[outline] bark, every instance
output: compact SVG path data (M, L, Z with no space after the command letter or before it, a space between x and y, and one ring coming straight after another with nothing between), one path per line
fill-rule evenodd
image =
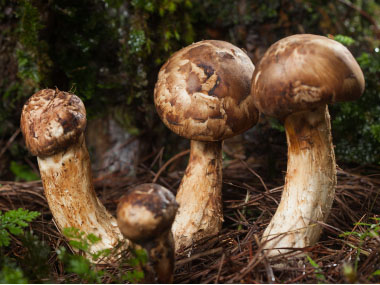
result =
M290 250L279 248L301 248L315 244L318 240L322 229L318 222L325 222L329 214L334 197L336 182L336 172L335 157L332 142L330 120L327 105L310 112L301 112L288 116L285 121L285 126L288 145L288 167L281 201L275 214L263 235L264 247L268 249L267 254L273 256L287 252Z
M179 187L176 199L179 204L179 208L174 222L172 227L172 231L174 236L176 250L186 247L199 240L207 236L215 235L220 231L223 220L221 197L222 175L222 146L223 142L202 142L192 140L191 144L190 159L184 176Z
M107 211L96 196L93 185L89 155L85 145L84 137L82 133L77 143L71 146L64 151L58 153L44 158L38 157L38 163L46 197L53 216L60 230L67 227L74 227L83 231L88 234L91 233L101 237L101 241L95 244L91 248L92 252L108 248L112 248L122 237L115 218L110 214Z

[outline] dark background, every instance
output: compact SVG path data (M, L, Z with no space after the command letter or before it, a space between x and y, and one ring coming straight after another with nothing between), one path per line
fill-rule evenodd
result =
M345 44L357 59L363 70L366 80L366 91L360 100L330 107L333 121L332 127L338 162L352 165L380 163L380 51L380 2L376 0L357 1L339 0L330 1L316 0L236 0L134 0L130 1L108 0L36 0L7 1L1 0L0 5L0 96L0 180L31 180L39 178L35 159L28 154L19 131L19 119L23 104L33 93L42 88L57 88L77 94L85 103L89 121L87 142L94 161L106 160L100 155L116 144L129 146L133 140L139 144L129 152L135 152L132 159L124 164L136 164L140 158L163 147L162 159L165 161L188 146L188 142L171 133L160 121L155 111L153 101L153 90L159 68L173 52L193 42L205 39L216 39L228 41L246 50L255 65L265 51L272 43L286 36L298 33L310 33L328 36ZM263 146L272 141L278 141L285 146L285 138L280 123L263 117L258 127L244 135L243 140L252 141L261 147L255 149L264 152L268 150ZM243 154L247 157L254 148L243 148ZM126 170L121 165L110 170ZM94 168L108 167L100 164Z

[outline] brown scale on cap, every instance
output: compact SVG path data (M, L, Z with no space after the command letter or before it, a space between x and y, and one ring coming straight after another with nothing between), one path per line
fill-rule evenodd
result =
M144 281L150 283L171 283L173 279L174 263L174 242L172 234L170 231L171 226L178 208L174 195L167 189L157 184L143 184L133 188L125 195L121 198L117 208L117 219L119 227L123 235L134 243L134 247L142 247L147 251L149 259L148 263L143 267L145 274Z
M293 112L311 109L325 104L358 99L364 90L364 78L361 69L347 48L335 41L321 36L303 34L288 37L277 42L270 47L260 62L252 77L252 90L257 108L265 114L282 119Z
M176 133L186 138L204 141L214 141L223 140L241 133L250 128L257 122L258 112L254 110L253 99L250 95L250 82L254 67L251 61L243 51L229 43L221 41L208 40L196 43L184 48L172 55L165 65L161 68L155 90L155 103L157 111L166 126Z
M25 140L26 145L32 155L39 156L46 156L51 155L65 148L78 139L85 129L86 125L86 110L81 100L76 95L66 92L50 89L43 89L32 96L25 104L23 108L23 115L21 118L21 127Z

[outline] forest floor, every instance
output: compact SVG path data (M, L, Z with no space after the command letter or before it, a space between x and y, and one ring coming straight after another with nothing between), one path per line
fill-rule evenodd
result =
M237 157L226 160L223 170L223 196L224 218L223 229L219 235L203 240L177 254L174 283L357 283L379 283L380 267L380 168L376 166L362 166L354 168L352 166L338 167L338 182L335 199L330 216L323 226L323 233L318 243L314 246L292 251L281 259L282 266L276 266L280 261L270 261L263 253L260 238L276 209L281 197L286 167L286 156L275 164L267 163L267 168L254 157L245 158ZM67 243L55 226L44 195L41 182L20 182L0 181L0 210L5 211L21 207L43 213L30 226L34 233L47 243L51 249L49 261L51 268L53 282L64 283L81 281L64 270L61 261L57 258L56 249L62 245L68 247ZM134 185L155 181L176 193L184 170L179 171L177 162L181 160L186 161L186 152L181 153L172 159L170 166L161 162L160 150L140 160L135 176L129 176L122 173L112 174L94 179L96 191L104 205L114 214L118 200L128 189ZM21 257L25 251L16 237L12 237L13 241L8 253ZM301 251L309 257L296 261L289 257ZM112 272L115 267L113 263L101 267ZM112 282L105 277L101 281L107 283ZM282 170L273 174L272 168Z

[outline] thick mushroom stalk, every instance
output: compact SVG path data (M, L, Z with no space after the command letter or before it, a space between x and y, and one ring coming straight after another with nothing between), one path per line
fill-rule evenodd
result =
M189 241L197 240L205 236L211 236L217 234L220 230L223 219L221 195L222 183L222 142L202 142L191 140L190 159L177 193L176 200L181 205L172 228L176 236L176 242L177 248L183 245L189 245ZM187 189L193 189L189 192Z
M285 127L288 145L288 159L286 179L281 201L275 214L262 236L267 240L264 248L302 248L314 244L318 241L322 228L318 222L324 222L328 216L334 197L336 182L336 174L335 157L333 149L331 135L330 118L326 105L310 112L301 112L288 116L285 121ZM271 251L272 256L285 250Z
M85 108L81 100L73 94L51 89L44 89L33 95L25 104L22 112L21 127L27 147L32 154L37 156L41 176L46 197L51 211L59 229L70 227L75 227L88 234L92 233L102 239L91 247L92 252L113 247L122 236L117 226L116 220L105 208L96 196L93 185L89 155L86 147L83 133L86 125L86 115Z
M177 211L178 205L173 194L165 188L157 184L142 184L128 191L128 193L121 198L117 210L117 222L122 233L125 237L133 242L133 247L137 248L141 247L147 251L148 255L148 263L142 266L145 274L144 279L145 283L172 283L175 257L175 252L173 236L170 229Z
M333 202L336 183L336 166L331 134L330 118L326 104L335 102L359 99L364 90L364 79L361 69L351 54L344 46L333 40L319 36L306 34L288 37L277 42L270 47L260 62L253 75L251 93L254 97L257 108L264 114L276 117L284 121L288 145L288 163L283 194L277 210L263 236L264 245L269 256L274 256L288 252L290 248L303 248L314 244L318 241L321 231L321 222L325 222L329 214Z
M249 58L242 50L227 42L210 40L196 43L184 48L173 54L160 70L154 93L155 106L160 117L166 126L179 135L191 140L191 154L189 164L178 191L177 197L180 207L173 225L173 232L177 251L203 238L214 235L220 231L223 219L221 197L222 174L221 169L221 149L223 140L239 134L254 126L258 119L258 112L254 105L253 97L249 96L251 78L254 70L254 66Z

